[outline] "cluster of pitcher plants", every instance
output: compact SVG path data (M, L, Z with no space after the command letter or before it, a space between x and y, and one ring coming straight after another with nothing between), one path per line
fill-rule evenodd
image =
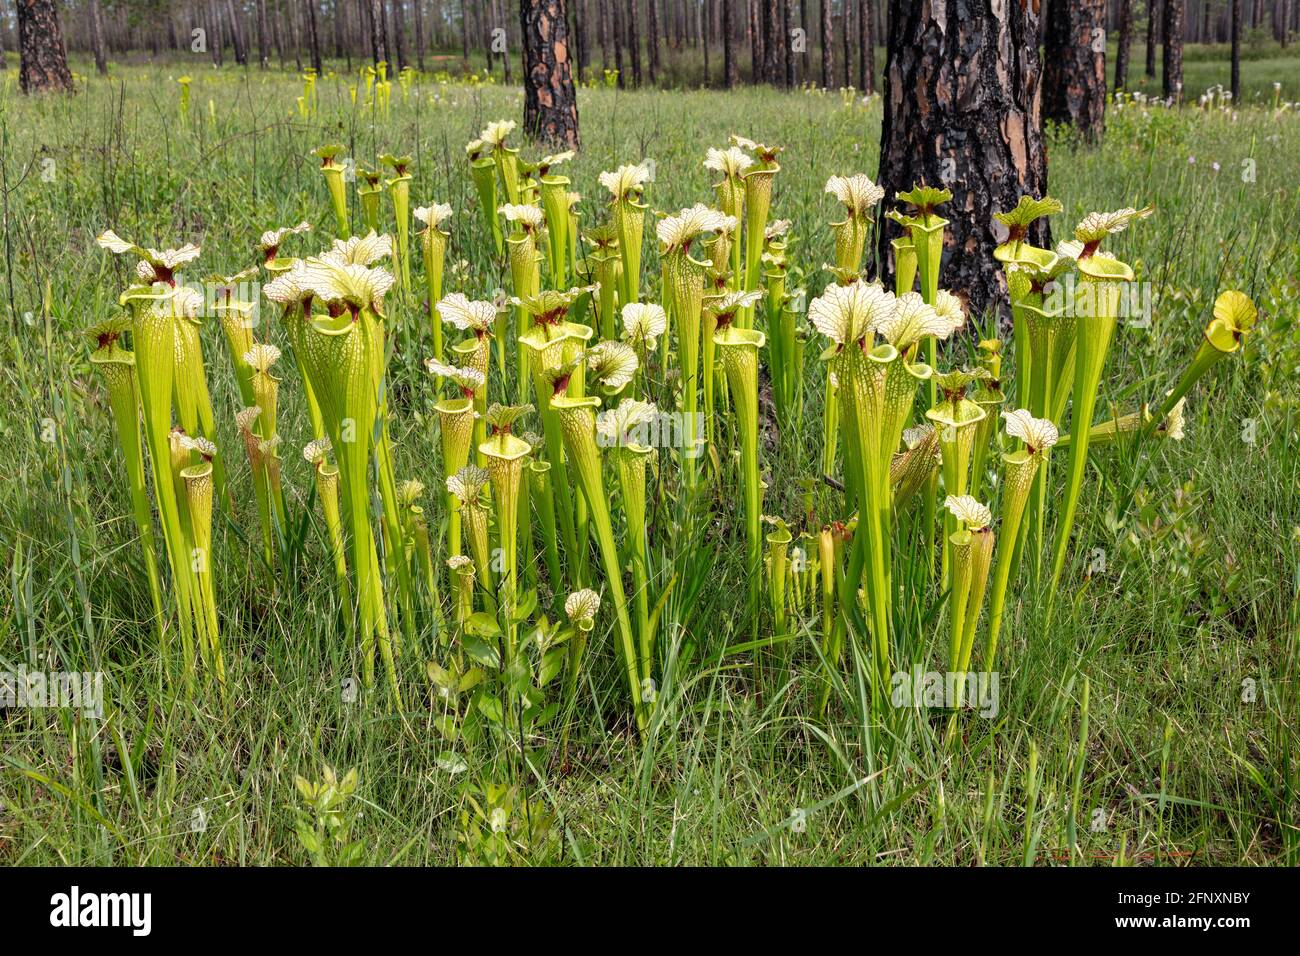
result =
M332 220L268 230L235 272L184 282L201 250L143 248L105 231L99 245L139 261L115 311L87 331L109 398L153 604L158 650L194 694L201 674L227 693L217 566L247 557L212 554L214 509L257 516L256 561L273 593L292 586L282 574L295 501L307 501L332 568L338 615L331 635L359 657L362 684L373 686L378 657L393 705L405 713L417 697L438 702L440 732L452 739L491 724L522 739L573 708L594 660L610 660L638 732L652 726L671 645L671 595L680 584L665 542L719 541L744 553L746 591L734 596L733 647L712 650L750 656L757 687L808 671L807 704L822 712L853 645L868 659L872 700L886 701L891 675L933 652L951 674L994 669L1008 605L1019 589L1042 589L1048 614L1066 568L1091 456L1113 443L1182 438L1185 398L1217 360L1239 350L1256 314L1246 295L1224 291L1183 372L1155 402L1126 411L1098 399L1133 268L1106 251L1106 240L1154 212L1130 208L1089 215L1053 250L1029 243L1035 220L1063 209L1054 199L1031 197L996 215L1008 238L994 253L1006 272L1011 335L980 339L963 301L941 287L948 191L923 185L897 195L883 217L884 192L861 173L827 181L835 262L807 273L790 262L790 222L773 218L783 150L738 136L702 159L716 178L712 196L686 209L652 211L653 165L627 164L599 175L596 198L582 199L564 172L572 152L523 160L504 121L491 123L464 151L477 210L411 205L419 190L410 156L384 155L352 177L340 145L315 149ZM400 347L420 350L431 433L403 476L391 432L392 359ZM506 295L451 288L452 223L459 243L482 241L511 280ZM921 588L946 611L933 646L898 614L907 589ZM900 227L890 247L892 286L867 278L864 258L885 218ZM818 455L791 463L806 417L820 417ZM214 408L209 375L231 375L240 407ZM286 380L308 413L301 429L278 414ZM295 488L281 473L291 441L312 475ZM416 654L429 683L413 695L398 661ZM208 317L220 323L227 355L217 360L200 334ZM248 472L221 437L238 434Z

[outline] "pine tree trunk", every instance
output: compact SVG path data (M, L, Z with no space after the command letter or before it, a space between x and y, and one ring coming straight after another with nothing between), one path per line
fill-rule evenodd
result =
M833 70L833 51L831 0L821 0L820 10L821 14L820 23L821 57L821 84L823 89L830 89Z
M1120 5L1118 10L1119 28L1115 69L1114 87L1117 91L1127 88L1133 28L1134 24L1133 0L1119 0Z
M371 41L371 48L373 65L377 67L380 61L387 61L388 55L382 0L365 0L365 6Z
M841 20L842 62L842 81L841 86L846 89L852 85L852 35L851 8L846 0L842 0L843 4Z
M219 68L223 67L224 41L222 27L222 13L219 3L213 2L208 5L206 22L209 35L208 38L210 54L214 67Z
M415 25L416 63L418 69L424 71L425 36L424 23L423 0L413 0L413 5Z
M723 21L722 29L724 48L724 84L727 89L734 89L738 84L738 62L735 49L735 5L738 0L721 0Z
M391 0L392 39L396 56L396 67L399 71L407 65L405 46L405 20L401 0Z
M267 0L257 0L258 34L258 39L260 66L264 69L268 68L271 54L271 37L266 6Z
M649 81L652 85L656 83L660 64L659 57L660 35L660 29L658 9L659 0L648 0L648 35L647 39L648 53Z
M1044 57L1042 109L1046 119L1075 128L1085 140L1096 142L1104 131L1104 110L1106 94L1105 53L1105 0L1057 0L1049 5Z
M307 12L307 28L311 65L319 77L323 72L320 45L318 20L315 0L305 0L305 5Z
M641 55L641 48L639 32L639 0L628 0L628 45L630 50L633 86L639 88L642 84Z
M580 141L576 95L571 70L569 37L564 0L521 0L520 18L525 60L524 88L525 92L524 127L529 136L550 146L577 149Z
M20 90L26 94L49 91L73 91L72 77L66 62L66 55L56 7L54 0L15 0L18 28L18 45L20 57Z
M708 0L702 0L702 6L700 10L700 20L699 24L701 44L703 55L703 87L711 87L710 56L709 44L710 36L708 16Z
M871 0L859 0L858 24L859 30L859 88L865 96L874 92L874 61L873 6Z
M90 28L94 58L98 75L104 75L108 73L103 21L100 0L89 0ZM220 34L217 30L216 45L220 46Z
M617 84L619 88L626 88L626 78L623 66L623 48L625 41L625 27L622 9L621 0L608 0L612 7L611 34L614 50L615 69L617 73Z
M763 82L764 53L763 42L762 17L760 7L764 0L748 0L748 12L751 47L751 85L757 85Z
M247 49L244 28L241 22L242 8L237 13L233 0L226 0L226 12L229 23L229 31L234 52L236 64L243 66L247 64Z
M602 70L606 75L611 67L610 38L610 21L608 7L608 0L596 0L597 6L597 25L602 58Z
M998 243L992 213L1013 208L1023 194L1043 195L1047 187L1047 170L1040 111L1041 67L1038 43L1039 18L1036 4L993 0L966 3L959 18L955 4L915 3L911 0L889 0L887 54L883 93L885 108L878 179L888 198L921 182L953 191L954 199L938 211L949 219L940 284L966 298L974 316L1001 306L1004 289L1003 272L991 253ZM901 232L891 223L878 232L880 262L888 264L889 242ZM1040 247L1051 244L1044 219L1030 235Z
M1146 76L1153 80L1156 76L1157 48L1159 40L1159 26L1162 13L1159 0L1148 0L1148 15L1146 53Z
M1182 61L1185 0L1164 0L1163 34L1164 38L1164 48L1162 86L1163 94L1166 99L1181 100L1183 82Z
M1240 78L1241 43L1242 23L1242 0L1231 0L1231 63L1230 86L1234 103L1239 103L1241 95Z

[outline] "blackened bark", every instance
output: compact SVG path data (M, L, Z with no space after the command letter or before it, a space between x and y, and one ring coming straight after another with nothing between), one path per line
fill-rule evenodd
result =
M18 42L20 57L20 89L25 94L49 91L71 91L73 87L72 77L66 62L65 49L54 0L15 0L18 29Z
M1128 82L1128 74L1130 62L1130 53L1134 23L1133 0L1121 0L1118 13L1119 27L1115 68L1114 86L1116 90L1126 89Z
M405 31L404 17L401 0L392 0L391 7L391 37L395 49L397 70L404 68L407 64L404 35Z
M423 0L413 0L413 7L415 26L416 59L417 69L424 71L425 34L424 27Z
M1230 85L1234 103L1239 102L1241 93L1240 84L1240 67L1242 20L1242 0L1232 0L1231 15L1231 64Z
M367 0L368 19L370 30L373 63L377 67L380 61L387 61L388 55L387 33L382 0Z
M859 30L859 87L865 96L874 92L874 62L873 5L871 0L859 0L858 24Z
M1183 80L1182 61L1185 0L1164 0L1163 34L1164 38L1164 50L1162 80L1164 98L1181 100Z
M852 35L852 23L851 19L852 9L847 0L843 0L841 21L842 59L842 87L847 88L852 85L852 57L851 53Z
M639 0L631 0L628 4L628 44L630 52L633 85L639 88L642 84L641 53L641 46L639 32Z
M627 84L623 63L623 50L625 42L625 31L621 0L608 0L611 7L611 19L612 25L611 34L613 42L615 67L617 74L617 84L619 88L625 88Z
M528 135L547 144L575 149L580 147L579 125L575 90L571 73L570 50L564 0L521 0L521 22L525 59L525 102L524 125Z
M783 73L782 54L784 47L781 37L782 29L781 0L764 0L763 11L764 41L764 80L773 85L780 85Z
M781 0L782 8L782 44L784 63L784 84L787 89L792 89L795 85L795 56L793 48L793 37L790 18L790 9L789 0ZM707 41L707 22L706 25L706 43Z
M833 62L831 0L821 0L820 9L821 71L821 84L823 89L830 89L833 67Z
M312 67L318 75L323 74L321 50L320 45L318 18L315 0L304 0L307 11L309 47Z
M722 0L724 55L724 82L727 89L733 89L738 83L738 61L735 49L735 24L734 19L735 5L739 0Z
M1045 119L1073 127L1088 141L1097 141L1104 130L1104 110L1106 95L1105 54L1105 0L1057 0L1049 5L1044 57L1042 109Z
M656 83L659 67L660 30L658 8L658 0L648 0L647 26L648 34L647 38L648 56L648 77L651 85Z
M1047 188L1047 164L1041 129L1041 64L1037 41L1039 26L1038 4L1016 0L986 0L961 4L916 3L912 0L889 0L886 66L883 89L885 108L878 179L890 202L896 193L921 182L950 189L955 198L937 211L949 219L940 285L966 298L975 315L1000 306L1004 292L1003 272L991 253L998 243L992 213L1013 208L1023 194L1043 195ZM880 262L888 264L889 241L901 234L898 226L886 220L878 235ZM1032 229L1030 239L1042 247L1050 244L1045 218Z
M1157 46L1158 44L1159 26L1162 13L1159 0L1148 0L1148 15L1146 53L1146 76L1152 79L1156 77Z

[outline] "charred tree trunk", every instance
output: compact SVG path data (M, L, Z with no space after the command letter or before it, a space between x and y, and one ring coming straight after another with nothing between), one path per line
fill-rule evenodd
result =
M307 28L309 43L309 49L312 67L319 76L323 74L322 61L320 45L318 18L315 0L304 0L307 11Z
M101 75L107 75L107 59L102 12L100 0L90 0L90 30L94 57L97 73ZM220 35L218 27L215 39L217 48L220 46Z
M25 94L49 91L71 91L73 87L72 77L67 65L65 49L54 0L16 0L20 65L20 89Z
M405 29L404 15L401 0L392 0L391 7L392 31L391 35L396 56L396 68L401 71L407 64L404 35Z
M641 55L641 47L639 31L639 0L631 0L628 4L628 19L627 23L628 45L630 52L633 85L639 88L642 84Z
M659 60L660 34L658 7L658 0L648 0L647 26L648 34L647 38L648 56L649 81L652 85L656 83L660 64Z
M1156 76L1157 47L1159 40L1158 35L1161 16L1161 9L1159 0L1148 0L1148 15L1146 53L1146 76L1153 80Z
M833 70L832 26L831 0L821 0L820 9L821 71L821 84L824 89L830 89Z
M627 85L625 73L623 66L623 50L625 42L625 25L622 13L621 0L607 0L612 7L612 24L611 35L613 42L614 51L615 69L617 73L617 86L624 89Z
M425 40L423 0L413 0L413 7L415 27L416 61L417 68L423 72L424 66Z
M847 0L842 0L841 28L842 64L842 87L847 88L852 85L852 28L851 13L852 9Z
M738 83L738 62L735 49L735 5L738 0L721 0L723 21L722 28L724 48L724 83L727 89L734 89Z
M379 61L388 61L388 51L387 34L382 0L367 0L367 6L373 61L377 68Z
M873 26L874 12L871 0L859 0L859 80L859 88L865 96L874 92L874 35Z
M887 60L883 90L885 108L878 179L888 198L920 182L952 190L955 198L938 212L949 219L940 284L966 298L974 315L1001 306L1004 288L1003 272L991 253L998 243L992 213L1013 208L1023 194L1043 195L1048 185L1040 110L1041 82L1037 3L996 0L966 3L958 16L957 4L915 3L911 0L890 0L888 11ZM900 234L896 225L879 230L878 251L882 265L888 262L889 242ZM1050 245L1045 220L1040 220L1030 237L1039 246Z
M1163 95L1168 99L1181 100L1183 82L1182 61L1185 0L1164 0L1163 34L1164 46L1162 85Z
M570 50L564 0L521 0L521 23L525 61L524 85L525 91L524 127L528 135L547 144L573 149L579 148L580 142L576 94L571 73Z
M1088 142L1099 139L1104 129L1104 110L1106 95L1105 54L1105 0L1056 0L1049 5L1044 58L1042 108L1045 119L1074 127Z
M781 0L782 8L782 44L784 64L784 84L786 89L793 89L796 81L795 76L796 68L791 25L789 0ZM707 44L707 22L705 38Z
M1232 0L1231 7L1231 64L1230 85L1234 104L1239 102L1241 94L1240 81L1241 40L1242 24L1242 0Z
M1134 23L1133 0L1121 0L1118 13L1119 27L1115 68L1114 86L1116 90L1126 89L1128 82L1128 74L1130 62L1130 53Z

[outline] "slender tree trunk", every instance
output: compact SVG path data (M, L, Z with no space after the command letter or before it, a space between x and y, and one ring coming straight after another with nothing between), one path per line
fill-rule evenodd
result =
M658 8L660 0L648 0L648 8L647 21L648 35L647 39L648 53L649 80L652 85L656 84L660 65L659 55L660 37L660 28Z
M1148 0L1148 16L1146 50L1146 76L1153 80L1156 76L1157 48L1159 41L1159 28L1162 11L1159 0Z
M1105 52L1105 0L1057 0L1048 7L1048 21L1044 47L1042 110L1046 119L1074 127L1087 141L1097 141L1104 130L1104 110L1106 95Z
M271 37L266 5L267 0L257 0L258 34L258 41L260 65L263 69L268 68L271 54Z
M108 70L103 21L100 0L90 0L89 4L90 20L90 30L96 70L99 75L107 75ZM220 35L218 29L216 39L216 45L220 46Z
M781 37L782 27L781 0L764 0L763 11L764 41L764 80L773 85L779 85L783 74L782 57L784 46Z
M611 22L608 7L609 0L596 0L597 6L597 27L601 49L603 74L607 74L611 68L611 51L610 46Z
M639 31L639 0L628 0L627 11L628 15L627 28L631 62L633 86L639 88L642 84L641 55L641 45Z
M396 68L401 71L407 64L405 45L405 26L402 0L391 0L391 9L392 29L391 36L396 56Z
M820 7L821 73L821 84L823 89L829 89L832 81L833 67L833 48L831 0L821 0Z
M751 45L751 85L758 85L763 81L764 57L764 42L760 5L766 0L748 0L748 14Z
M322 60L320 44L317 8L315 0L305 0L305 5L307 12L307 28L311 61L312 67L318 75L323 74Z
M1119 0L1119 8L1118 13L1119 25L1114 85L1116 91L1127 88L1130 59L1130 52L1134 22L1133 0Z
M858 18L859 36L859 88L865 96L874 93L874 33L873 29L874 13L872 0L859 0Z
M388 59L387 41L382 0L366 0L366 8L370 36L373 65L377 67L380 62Z
M412 0L414 14L417 69L424 71L425 40L424 19L424 0Z
M612 7L612 27L611 34L614 48L615 66L617 73L617 84L619 88L625 88L627 84L623 63L623 48L626 38L622 6L620 0L608 0Z
M1047 168L1040 112L1041 65L1038 44L1038 4L992 0L965 5L960 15L952 4L889 0L883 122L878 180L889 197L920 182L952 190L955 199L937 211L949 219L940 283L968 300L972 316L1001 306L1004 288L1002 271L992 254L998 242L992 213L1013 208L1023 194L1043 195L1047 187ZM878 232L880 262L888 263L889 243L900 231L891 224ZM1030 237L1038 246L1050 245L1045 219L1040 220Z
M852 29L851 14L852 8L849 4L849 0L842 0L841 33L843 62L842 67L842 87L847 88L852 85Z
M24 94L48 91L73 91L72 77L66 62L66 55L56 7L54 0L15 0L18 29L18 45L20 57L20 89Z
M708 17L708 6L709 0L702 0L702 5L700 13L700 32L703 55L703 87L711 87L710 54L709 46L710 36Z
M521 0L520 20L524 51L524 86L525 94L524 127L528 135L548 145L576 149L580 146L579 124L575 89L571 72L569 37L564 0Z
M1185 0L1164 0L1163 34L1164 40L1162 87L1164 98L1181 101L1183 81L1182 62Z
M735 48L735 5L738 0L721 0L723 21L722 31L724 50L724 84L727 89L734 89L738 83L738 63Z
M470 21L468 9L468 5L472 0L460 0L461 40L462 38L462 57L464 64L468 65L470 57Z
M796 84L796 59L793 47L793 40L792 25L790 15L790 0L781 0L782 10L782 44L784 64L784 85L787 90L793 89Z
M591 0L569 0L574 4L574 17L576 25L576 36L578 52L577 65L577 75L579 83L587 81L587 73L591 59L590 5Z
M234 4L234 0L226 0L226 6L227 18L230 25L229 30L234 51L235 60L238 65L247 66L248 57L245 28L242 21L243 11L242 7L237 11Z
M338 59L344 59L344 11L340 0L334 0L332 7L333 13L332 20L334 57Z
M1234 104L1239 103L1241 98L1240 73L1242 18L1242 0L1231 0L1231 65L1230 84Z
M207 11L207 27L209 34L210 53L214 67L219 68L223 67L224 48L224 41L222 29L222 12L219 4L214 2L209 4Z

